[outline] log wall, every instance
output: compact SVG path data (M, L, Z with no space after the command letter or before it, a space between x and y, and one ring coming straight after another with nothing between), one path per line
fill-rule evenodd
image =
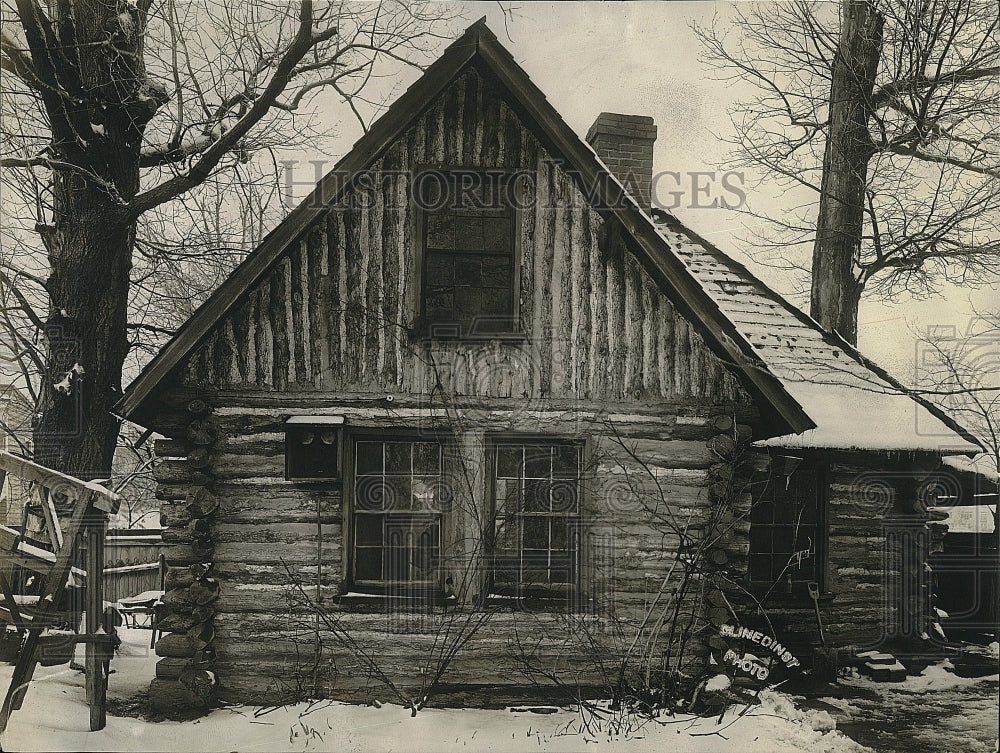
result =
M475 476L445 518L444 537L447 554L459 601L451 608L378 599L338 598L346 590L345 507L340 483L284 480L284 422L290 413L334 412L346 416L348 439L352 427L404 429L435 418L433 408L407 407L374 410L325 397L325 406L248 407L262 399L249 393L205 392L215 432L209 486L218 505L211 518L211 576L220 589L207 610L197 610L183 590L200 579L170 569L184 596L173 620L184 640L166 637L154 693L173 680L183 661L193 661L210 616L212 665L221 699L259 703L315 695L390 698L362 656L374 651L380 667L409 692L418 692L429 676L444 625L480 619L473 605L482 587L483 555L478 532L488 505L488 481L483 474L487 432L513 432L588 439L588 462L584 483L585 559L581 577L590 600L585 610L514 611L492 602L493 614L445 674L444 683L468 689L508 686L512 693L532 684L515 657L524 653L570 680L604 687L616 678L603 675L594 659L593 639L609 652L620 651L622 626L636 623L652 603L678 548L678 536L653 512L655 508L699 532L708 516L712 469L720 462L715 446L719 408L706 401L645 408L583 404L572 410L514 410L505 400L478 407L476 424L449 419L459 456ZM206 483L205 470L193 466L191 444L170 438L157 447L166 457L157 469L165 539L185 539L199 528L190 513L190 490ZM351 636L354 648L337 639L332 624L317 619L308 602L320 602L336 626ZM176 408L164 413L164 425L181 425L187 417ZM757 419L751 408L732 407L748 423ZM183 388L169 402L180 406L192 393Z

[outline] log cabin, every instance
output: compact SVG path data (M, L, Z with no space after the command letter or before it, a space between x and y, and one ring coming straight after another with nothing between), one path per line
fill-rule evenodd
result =
M655 125L649 117L601 113L585 139L572 130L482 21L454 41L193 315L126 390L118 414L161 435L157 478L168 567L151 699L163 711L221 700L271 704L313 695L349 699L477 692L496 701L540 684L554 688L615 686L636 667L648 686L696 676L721 646L720 626L761 626L796 664L817 644L873 650L923 633L928 612L926 497L937 489L942 456L981 450L968 432L779 296L728 255L652 204Z

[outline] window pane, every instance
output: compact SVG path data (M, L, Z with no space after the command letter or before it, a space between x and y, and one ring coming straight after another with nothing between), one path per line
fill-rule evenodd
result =
M525 447L525 472L524 474L526 478L546 479L550 477L551 471L551 451L549 447Z
M454 288L452 287L429 285L426 289L425 307L426 315L436 321L440 322L444 321L444 318L452 315L454 310L455 305Z
M360 510L375 511L384 510L386 495L382 476L367 476L358 478L355 488L355 507Z
M510 314L512 310L510 305L511 295L510 291L506 289L496 288L485 288L482 290L481 305L481 313L488 316L502 316Z
M577 494L578 490L577 484L575 480L565 479L557 479L551 483L551 508L554 513L568 513L576 511L578 502Z
M454 310L463 323L472 323L475 318L482 313L483 301L483 292L482 288L464 286L455 288L455 305Z
M454 239L454 249L461 251L481 251L483 247L483 222L480 216L473 214L456 214L454 221L455 234Z
M523 544L526 549L547 549L549 540L548 523L548 519L544 517L525 517L522 522L524 531L524 535Z
M511 263L509 259L505 257L488 256L486 257L481 257L481 280L483 285L493 287L502 288L509 291L511 287Z
M439 252L429 252L426 257L427 273L428 282L441 286L450 285L454 283L454 264L455 260L453 255ZM434 289L432 285L430 289Z
M567 555L554 555L551 560L549 571L549 581L552 583L570 583L574 581L573 574L574 571L572 557Z
M481 270L481 261L478 256L468 255L456 255L455 260L455 281L456 285L465 286L480 287L484 284L482 279Z
M771 531L769 527L755 524L751 526L750 533L750 547L752 552L756 552L767 553L771 551Z
M440 482L437 476L430 477L414 477L412 481L413 510L435 510L439 508L438 499L437 500Z
M500 251L509 252L513 247L511 235L511 220L506 217L483 217L482 222L482 247L484 251Z
M451 250L455 248L456 224L454 214L440 212L438 213L428 214L426 221L427 225L427 247L433 249Z
M752 509L751 516L752 523L756 523L769 524L773 522L773 515L774 505L769 501L763 500L756 503Z
M355 526L356 544L360 546L381 546L382 542L382 516L378 515L364 514L357 514L355 517Z
M520 493L520 481L509 479L497 479L495 487L495 499L497 511L497 515L504 516L514 515L520 511L521 507L519 503Z
M412 499L411 482L409 477L391 477L387 476L385 480L385 509L390 510L409 510L412 506Z
M522 453L521 447L507 446L501 446L497 448L497 477L519 478L521 469Z
M435 442L418 442L413 444L413 472L417 475L436 475L440 473L441 446Z
M567 531L568 521L564 518L552 518L550 527L551 533L551 548L554 550L566 550L568 547L568 540Z
M562 445L554 448L553 459L553 472L554 476L575 477L579 474L579 464L580 448L576 445Z
M514 517L498 519L495 522L495 547L497 552L518 552L520 541L520 525L519 518Z
M385 474L411 474L411 442L385 442Z
M382 442L360 441L356 443L356 475L382 474Z
M360 580L380 580L382 577L382 552L381 548L360 548L356 548L355 571L356 578Z
M524 508L525 512L550 512L550 482L546 480L526 480L524 483Z

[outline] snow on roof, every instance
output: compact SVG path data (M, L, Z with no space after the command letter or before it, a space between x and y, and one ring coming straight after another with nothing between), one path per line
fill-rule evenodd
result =
M946 512L948 516L941 523L948 524L948 533L975 533L990 534L995 532L995 521L993 507L985 504L959 507L936 507L935 510Z
M972 458L961 456L948 457L943 459L943 465L956 470L981 476L983 479L991 481L995 484L1000 481L1000 474L990 456L984 453Z
M788 435L765 440L760 445L788 448L824 448L893 451L931 450L952 453L980 452L981 448L962 436L937 414L863 359L854 350L754 277L747 269L671 220L666 224L658 224L657 229L717 304L751 343L763 362L818 426L799 435Z

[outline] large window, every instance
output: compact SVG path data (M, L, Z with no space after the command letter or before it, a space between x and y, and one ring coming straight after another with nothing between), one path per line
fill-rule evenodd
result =
M442 481L442 445L436 441L417 441L403 438L379 439L355 439L354 450L352 525L352 565L355 584L393 587L423 586L429 588L439 584L442 521L441 496L445 491Z
M425 172L420 175L417 184L422 223L423 256L421 314L430 333L451 336L485 335L515 331L515 271L514 211L506 194L508 184L503 174L466 172Z
M534 443L498 441L491 447L493 475L494 525L491 552L493 593L523 596L544 595L575 588L579 576L581 471L582 447L579 443Z
M772 476L760 498L751 510L749 577L753 590L759 593L805 593L805 583L813 581L821 583L822 579L821 470L815 467L800 466L789 475L778 473Z

